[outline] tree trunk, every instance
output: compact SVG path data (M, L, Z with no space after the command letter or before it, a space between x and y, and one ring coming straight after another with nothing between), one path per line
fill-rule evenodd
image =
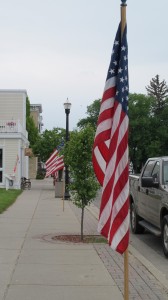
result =
M82 207L81 218L81 241L83 241L83 228L84 214L84 207Z

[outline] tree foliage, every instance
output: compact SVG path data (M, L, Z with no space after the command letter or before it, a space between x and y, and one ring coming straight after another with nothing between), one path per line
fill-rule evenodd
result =
M151 79L150 83L146 88L148 95L154 97L154 105L152 108L153 113L157 114L161 113L161 112L165 107L165 102L167 102L168 91L168 87L165 80L160 81L159 76L160 75L156 75L155 77Z
M149 145L152 138L151 137L151 125L150 112L153 99L151 97L141 94L130 94L129 97L129 153L130 159L133 163L135 171L140 171L141 168L143 164L149 156L149 152L148 145Z
M87 106L87 115L88 115L87 117L80 120L77 124L77 125L79 128L83 128L88 125L90 125L94 128L96 128L98 117L100 109L100 103L101 99L96 99L98 100L94 100L94 101L91 105Z
M139 173L141 169L147 158L157 156L155 157L167 155L168 143L168 117L167 119L168 111L168 102L166 97L162 103L162 109L161 106L158 110L158 101L154 95L148 95L148 96L141 94L130 94L129 99L129 123L130 121L129 130L129 151L130 159L133 163L135 171Z
M41 161L45 162L56 148L65 141L65 129L57 127L58 128L53 128L53 130L45 130L38 138L33 148L34 153L40 157L41 159Z
M65 163L69 166L71 177L73 180L70 186L72 193L73 200L76 205L82 209L81 224L81 239L83 239L83 227L84 209L86 205L87 205L95 198L97 190L99 186L97 181L95 177L91 161L92 159L92 149L94 136L95 132L92 126L87 125L87 126L79 131L74 131L71 133L70 140L66 145L64 152Z
M39 138L39 134L38 129L35 125L34 121L30 114L30 102L28 96L26 99L26 129L28 132L28 139L30 143L30 148L34 148L33 147L38 139Z

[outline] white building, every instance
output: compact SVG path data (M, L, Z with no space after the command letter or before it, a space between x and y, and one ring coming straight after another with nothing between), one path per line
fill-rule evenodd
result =
M0 90L0 188L5 188L7 183L14 186L12 188L20 188L21 177L29 177L28 171L29 167L29 157L25 155L25 150L29 145L28 138L28 134L26 130L26 100L27 94L26 90ZM8 179L14 179L9 181Z

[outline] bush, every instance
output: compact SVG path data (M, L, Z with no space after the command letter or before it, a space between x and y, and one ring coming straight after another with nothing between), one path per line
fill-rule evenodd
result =
M43 172L37 172L36 179L37 179L41 180L45 178L45 173Z

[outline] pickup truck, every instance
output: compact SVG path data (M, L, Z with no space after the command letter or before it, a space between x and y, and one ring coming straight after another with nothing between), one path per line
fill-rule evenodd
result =
M164 254L168 259L168 155L167 157L149 158L144 166L140 175L129 175L130 189L130 215L131 231L136 234L137 233L143 233L145 229L162 238L162 245Z

